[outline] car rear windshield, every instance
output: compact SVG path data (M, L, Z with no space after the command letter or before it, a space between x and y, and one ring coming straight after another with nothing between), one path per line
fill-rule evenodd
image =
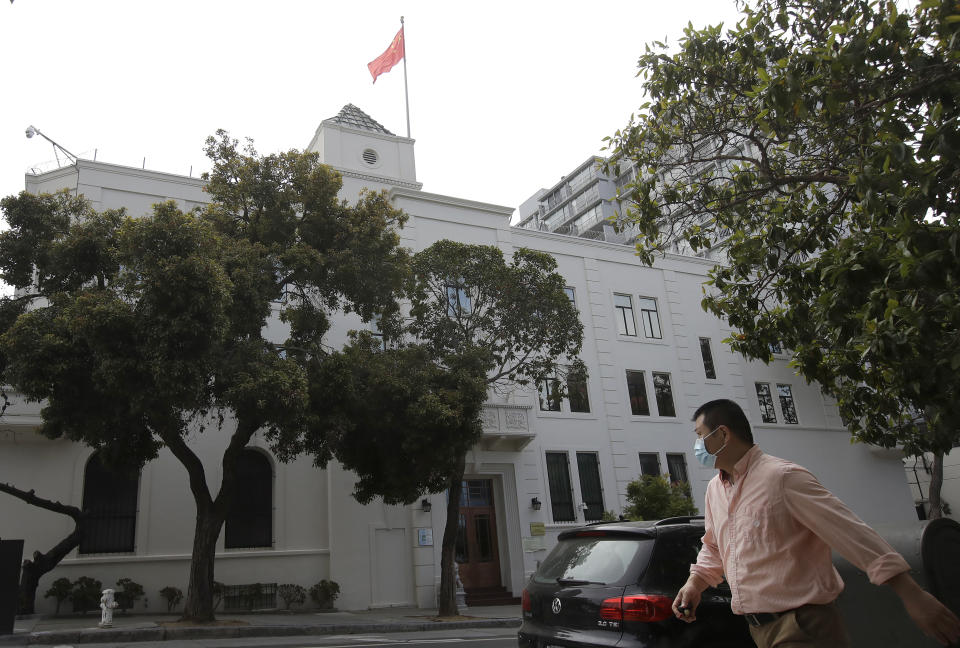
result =
M652 538L594 537L572 537L560 541L543 561L532 579L539 583L562 583L566 581L579 584L593 583L610 585L617 584L624 584L629 576L637 580L649 558L654 542ZM630 574L630 566L636 563L640 564L634 574Z

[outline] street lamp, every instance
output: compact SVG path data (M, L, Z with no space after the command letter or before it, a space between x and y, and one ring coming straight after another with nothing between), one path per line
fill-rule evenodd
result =
M49 141L53 145L58 164L60 164L58 150L63 153L75 163L77 162L78 157L70 152L40 131L35 126L31 125L26 128L25 134L28 139L38 135Z

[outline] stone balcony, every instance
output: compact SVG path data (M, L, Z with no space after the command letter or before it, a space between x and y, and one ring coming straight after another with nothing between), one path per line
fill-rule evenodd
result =
M530 413L532 409L531 405L488 404L484 406L481 416L483 431L479 446L485 450L518 452L531 442L536 435L530 428Z

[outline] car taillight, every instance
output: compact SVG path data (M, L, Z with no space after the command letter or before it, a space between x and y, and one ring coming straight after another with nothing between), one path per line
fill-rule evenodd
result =
M532 605L530 595L527 589L524 589L522 593L522 612L532 612Z
M672 607L673 599L660 595L631 595L627 596L604 599L600 612L601 619L607 620L637 622L655 622L664 620L673 616Z

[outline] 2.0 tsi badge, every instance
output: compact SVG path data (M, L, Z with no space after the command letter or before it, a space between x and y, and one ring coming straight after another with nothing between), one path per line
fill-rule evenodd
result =
M561 610L561 602L559 598L554 598L551 605L551 609L554 614L559 614Z

